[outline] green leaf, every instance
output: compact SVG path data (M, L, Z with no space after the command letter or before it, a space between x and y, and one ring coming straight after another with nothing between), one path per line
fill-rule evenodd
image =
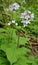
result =
M7 57L11 63L11 64L17 61L17 60L19 56L19 52L15 46L12 47L7 49L6 52Z
M28 59L25 58L24 56L23 57L19 57L18 61L14 65L29 65L27 64ZM13 65L13 64L12 65Z
M10 63L7 58L5 52L2 50L0 50L0 65L10 65Z
M28 43L29 39L28 38L20 37L19 40L19 44L24 45L27 43Z

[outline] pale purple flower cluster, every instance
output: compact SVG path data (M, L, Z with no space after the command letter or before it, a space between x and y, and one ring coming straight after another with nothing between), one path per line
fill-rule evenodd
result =
M21 22L23 23L24 27L28 25L29 23L30 25L30 21L33 21L34 17L34 13L31 13L31 11L27 11L29 10L25 11L22 13L21 12L21 17L19 17L23 20Z
M18 10L20 6L18 3L13 3L15 4L11 4L9 7L10 12L11 11Z
M19 9L20 5L19 4L15 2L16 3L14 3L8 6L10 7L5 9L7 11L14 11Z

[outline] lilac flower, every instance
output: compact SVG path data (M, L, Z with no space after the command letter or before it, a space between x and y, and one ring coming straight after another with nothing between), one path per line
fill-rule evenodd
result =
M23 20L21 21L25 27L26 26L31 23L30 22L29 20L28 20Z
M27 14L27 12L25 10L22 14L21 12L21 17L19 18L24 18Z
M26 15L25 18L27 20L31 17L28 15Z
M28 25L29 23L30 25L30 21L33 21L34 17L34 13L30 13L32 12L28 10L26 12L25 10L22 14L21 12L21 17L20 18L22 19L21 23L23 23L24 27Z
M18 10L20 6L18 3L13 3L15 4L11 4L9 7L10 12L11 11Z
M13 7L9 7L9 11L13 11Z
M20 8L18 7L20 7L18 3L14 3L13 6L13 8L16 10Z
M6 8L6 11L14 11L19 9L20 5L19 4L15 2L14 4L9 5L9 8Z

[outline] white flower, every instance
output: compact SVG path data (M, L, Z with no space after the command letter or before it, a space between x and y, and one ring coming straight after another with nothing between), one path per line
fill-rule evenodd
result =
M15 23L17 27L18 24L19 23Z
M11 21L6 24L11 25L13 23L15 23L15 20L13 20Z
M34 17L34 13L33 13L29 16L31 16L31 21L33 21Z
M24 15L20 15L22 16L20 18L24 19Z
M12 20L12 23L15 23L15 20Z
M22 20L21 23L25 23L26 20Z
M23 3L26 4L26 2L27 1L23 0Z
M25 12L24 10L24 14L27 15L27 11L28 13L27 9Z
M28 25L24 24L22 25L25 27Z
M11 25L11 22L8 22L8 25Z
M23 11L25 12L21 13L22 16L26 16L27 15L27 11Z
M28 13L31 14L31 11L28 10Z
M32 13L31 16L31 18L34 18L34 13Z

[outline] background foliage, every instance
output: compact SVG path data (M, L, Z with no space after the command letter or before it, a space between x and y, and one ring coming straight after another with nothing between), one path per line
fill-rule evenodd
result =
M26 5L22 0L0 0L0 65L38 65L38 59L37 54L35 55L31 54L27 54L32 51L30 50L31 46L28 47L28 45L32 43L31 42L29 43L29 41L31 37L28 36L32 36L33 41L35 42L36 39L37 41L38 35L38 0L34 1L36 0L24 0L26 1ZM31 24L24 28L21 23L20 20L21 22L20 16L21 12L25 11L23 10L29 10L34 13L34 17L35 16L33 23L32 21ZM16 2L20 4L20 9L15 12L12 12L8 11L8 12L4 10L6 8L11 4ZM18 23L18 26L14 25L13 27L13 25L9 26L7 24L8 21L13 20L11 19L15 19ZM24 32L25 37L22 36L22 37L18 35L16 35L16 33L20 34L21 31ZM2 14L4 14L5 13L4 17ZM9 18L8 16L9 13ZM38 53L38 50L36 50L37 51ZM36 57L37 57L37 58L36 59Z

